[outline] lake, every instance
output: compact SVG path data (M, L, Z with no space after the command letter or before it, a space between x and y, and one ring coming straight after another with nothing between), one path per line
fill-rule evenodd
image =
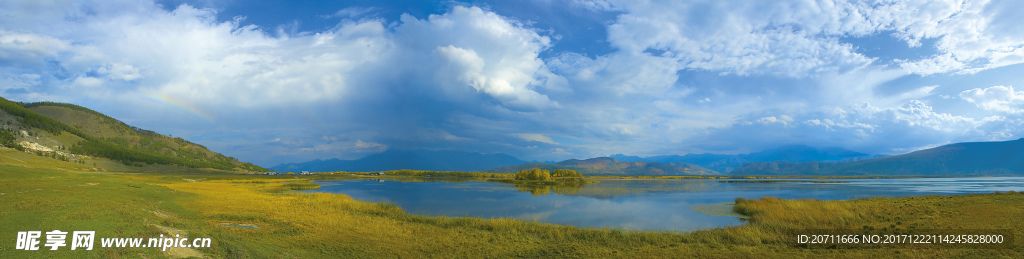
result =
M694 209L717 206L701 206L732 202L738 197L755 199L766 196L788 199L804 199L839 200L874 197L891 197L1002 192L1011 191L1024 191L1024 177L972 177L965 178L840 179L834 180L785 180L781 181L728 179L632 180L606 180L580 187L526 187L503 183L475 181L455 182L426 182L359 179L355 180L332 180L316 181L322 188L305 192L323 192L344 194L358 200L372 202L392 202L408 212L417 214L495 218L514 218L583 227L603 227L634 230L652 230L685 231L743 224L739 217L700 212Z

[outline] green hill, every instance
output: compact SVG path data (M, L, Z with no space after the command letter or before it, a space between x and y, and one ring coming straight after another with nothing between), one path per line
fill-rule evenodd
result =
M738 175L923 175L1017 175L1024 174L1024 139L999 142L976 142L951 144L901 155L873 159L839 163L819 162L794 163L782 162L770 162L748 163L734 170L731 174Z
M530 163L496 168L488 170L488 172L497 173L512 173L533 168L539 168L544 170L565 169L575 170L587 175L715 175L719 173L693 164L677 162L669 163L639 162L623 162L613 158L607 157L601 157L583 160L571 159L553 164L541 163Z
M269 170L249 163L245 163L209 150L205 147L180 138L173 138L131 126L105 115L87 108L70 104L45 102L22 104L0 98L0 145L22 151L32 152L70 162L83 163L87 157L97 157L109 159L131 166L158 165L171 165L192 168L207 168L223 170L252 171L262 172Z

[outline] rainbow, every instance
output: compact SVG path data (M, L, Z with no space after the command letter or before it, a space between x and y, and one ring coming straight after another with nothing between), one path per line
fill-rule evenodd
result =
M149 100L167 105L173 106L190 113L194 115L212 123L216 123L216 119L211 114L188 102L168 95L160 94L154 94L152 95L142 95L142 97Z

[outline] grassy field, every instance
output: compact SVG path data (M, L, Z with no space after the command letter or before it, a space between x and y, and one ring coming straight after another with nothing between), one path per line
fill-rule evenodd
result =
M316 187L309 179L292 176L260 176L216 174L160 173L119 174L115 173L87 173L89 168L66 168L57 163L49 168L5 164L10 158L0 158L0 258L100 257L111 258L211 257L216 258L429 257L627 257L814 257L990 257L1019 258L1024 256L1020 238L1008 249L954 249L932 248L896 249L824 249L799 247L788 242L794 229L864 229L887 230L936 229L1010 229L1016 238L1024 235L1024 193L1010 193L976 195L862 199L846 201L782 200L770 198L737 201L733 210L749 216L748 225L691 232L652 232L581 228L509 219L490 219L409 215L393 204L360 202L339 194L291 192ZM96 230L98 237L155 237L174 234L195 238L212 238L212 248L173 249L166 252L153 248L100 248L98 240L94 251L71 251L66 248L56 251L27 251L13 250L17 231Z

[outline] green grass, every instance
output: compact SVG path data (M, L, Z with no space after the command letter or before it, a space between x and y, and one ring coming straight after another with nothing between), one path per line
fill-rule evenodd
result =
M1014 193L976 195L862 199L846 201L788 200L772 199L738 200L734 208L738 212L749 216L748 225L690 232L659 232L582 228L510 219L488 219L465 217L433 217L406 213L394 204L360 202L343 195L320 193L298 193L289 190L314 188L311 177L160 173L128 174L84 173L70 165L52 164L51 169L31 160L39 169L5 164L9 158L0 157L0 240L0 258L52 257L65 258L157 258L174 256L152 248L118 249L97 247L92 251L14 251L13 245L17 230L96 230L98 237L155 237L169 229L184 231L190 237L210 237L213 241L213 248L198 248L194 251L213 258L438 257L506 258L511 257L627 257L708 257L715 258L814 257L993 257L1020 258L1024 253L1019 238L1011 249L808 249L785 243L787 236L794 229L968 229L1012 229L1017 238L1024 234L1024 194ZM250 229L230 226L256 226Z
M0 258L53 257L77 258L152 257L162 256L160 249L104 249L96 248L92 251L62 249L57 251L13 251L17 231L49 231L57 229L64 231L81 231L96 230L98 236L111 237L158 237L162 232L154 225L179 229L190 229L190 236L208 235L195 222L182 219L198 215L173 202L176 198L189 195L165 188L138 182L132 179L103 174L73 173L49 169L38 169L0 165L0 205L0 217L3 223L0 232L4 243L0 248ZM159 215L176 215L172 218L164 218Z
M695 211L701 212L709 215L724 216L733 217L748 218L746 215L740 214L734 211L735 202L727 202L725 203L714 204L698 205L693 205L692 208Z

